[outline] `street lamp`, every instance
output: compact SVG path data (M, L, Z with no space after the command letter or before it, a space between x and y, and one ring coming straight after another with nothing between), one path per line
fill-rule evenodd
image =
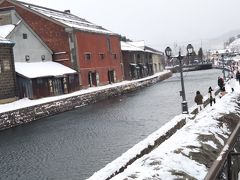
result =
M168 65L170 65L169 61L170 61L172 55L172 51L170 47L168 47L165 49L165 53L167 57L168 61Z
M181 52L179 50L179 54L176 58L179 60L180 68L180 72L181 82L181 86L182 90L180 92L180 96L182 96L182 114L188 114L188 108L186 98L184 84L183 73L182 66L182 62L183 56L181 56ZM165 53L168 58L171 58L172 52L171 48L169 47L168 46L165 50Z
M187 47L187 51L189 62L190 60L191 55L192 56L194 50L192 45L190 44L188 44Z
M219 53L220 52L216 51L217 61L216 65L217 65L221 64L219 62Z

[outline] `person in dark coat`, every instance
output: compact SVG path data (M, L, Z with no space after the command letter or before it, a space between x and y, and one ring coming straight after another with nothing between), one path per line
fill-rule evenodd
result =
M200 92L201 91L197 91L196 94L195 99L194 100L197 105L198 109L198 113L199 112L203 109L203 97Z
M221 91L222 90L223 90L224 85L224 81L223 78L219 77L218 78L218 85Z
M215 95L212 88L211 87L210 85L208 92L210 101L210 106L212 106L213 101L215 105L216 102Z
M239 83L240 85L240 74L239 69L236 74L236 79Z

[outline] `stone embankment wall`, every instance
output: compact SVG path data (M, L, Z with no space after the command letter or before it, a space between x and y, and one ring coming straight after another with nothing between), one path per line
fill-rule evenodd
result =
M117 96L138 90L139 89L149 86L166 79L172 76L171 72L146 80L142 80L128 84L101 90L89 93L84 94L63 99L38 105L7 112L0 113L0 130L3 130L12 127L30 122L36 120L49 116L70 110L75 108L84 106L112 97Z

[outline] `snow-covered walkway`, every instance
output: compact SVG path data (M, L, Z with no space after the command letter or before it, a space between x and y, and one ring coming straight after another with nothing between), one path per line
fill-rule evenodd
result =
M111 163L107 165L102 169L94 174L89 180L102 180L106 179L115 172L118 167L122 167L124 163L128 162L132 157L139 153L140 149L142 149L153 143L157 136L164 134L167 129L186 116L188 118L186 125L178 131L154 150L148 154L145 155L137 160L121 173L112 178L115 180L130 180L161 179L167 180L176 179L204 179L212 163L217 157L225 144L226 141L230 135L236 122L231 121L223 116L231 115L236 116L235 120L239 120L240 117L236 115L239 110L238 103L240 92L240 85L236 82L235 92L231 92L231 89L227 83L226 88L227 93L221 99L217 98L217 103L210 107L209 105L205 108L192 120L190 115L181 115L177 116L164 126L144 140L136 145Z

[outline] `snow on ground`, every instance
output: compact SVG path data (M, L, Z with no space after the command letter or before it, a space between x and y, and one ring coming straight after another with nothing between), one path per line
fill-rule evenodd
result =
M224 115L222 114L236 113L236 100L239 96L240 90L240 86L237 84L233 93L232 94L230 86L226 84L226 90L228 93L220 99L217 99L217 103L210 107L209 105L196 116L194 120L188 119L186 125L175 133L175 134L150 153L145 155L126 168L125 171L112 178L114 180L131 180L162 179L166 180L171 179L180 179L184 177L190 179L204 179L207 173L209 167L206 167L205 162L209 163L215 160L218 154L216 152L221 150L224 145L224 141L228 138L231 132L230 131L226 124L224 124L216 120ZM88 180L103 180L107 178L117 170L117 168L121 167L144 148L153 143L155 139L165 133L170 128L185 116L187 117L187 115L178 115L168 123L129 150L121 156L112 162L108 164L102 169L91 176ZM204 138L209 137L208 140Z
M27 98L16 101L11 103L5 104L0 104L0 113L1 113L14 110L32 106L50 102L60 100L62 99L76 96L93 92L101 90L119 86L126 85L132 83L141 81L153 78L159 76L163 75L169 72L170 71L164 71L155 74L151 76L146 77L141 79L128 81L123 81L118 83L110 84L105 86L93 87L86 89L84 89L71 93L58 96L48 97L35 100L31 100Z

